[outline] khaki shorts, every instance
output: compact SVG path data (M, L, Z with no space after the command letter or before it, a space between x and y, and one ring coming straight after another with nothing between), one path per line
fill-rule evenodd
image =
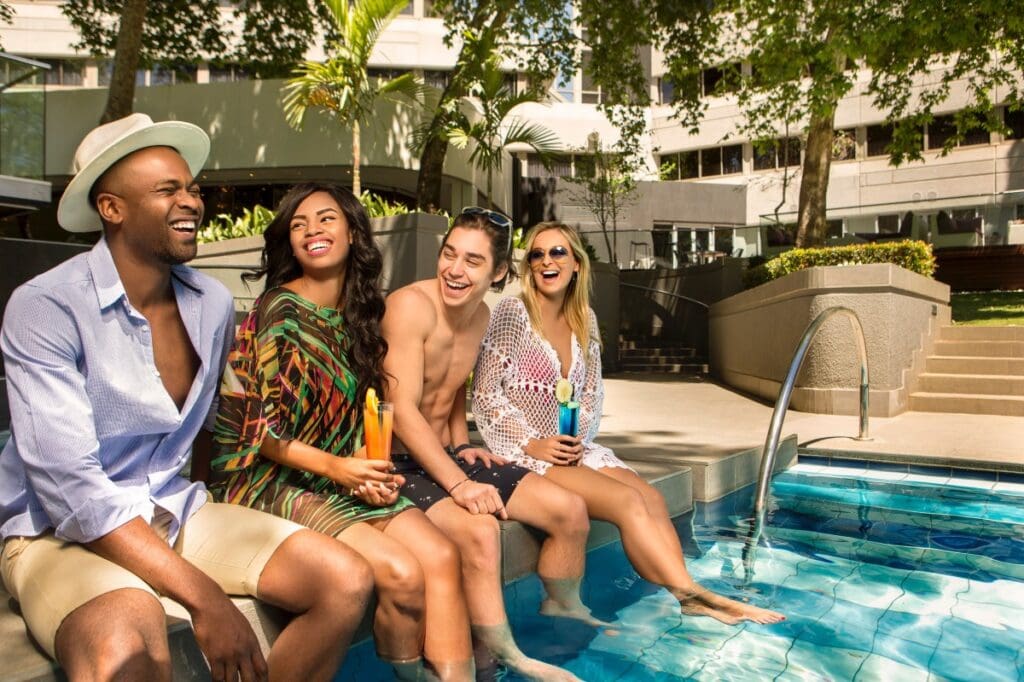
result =
M48 533L37 537L11 537L4 544L0 561L0 575L11 596L18 601L24 618L34 638L54 658L56 632L64 618L77 608L106 593L125 588L134 588L158 596L154 590L138 576L77 544L65 542ZM298 524L241 506L207 502L184 525L173 548L178 554L208 575L228 594L256 596L260 575L271 556L287 537L302 528ZM151 525L161 537L166 538L170 515L163 511L157 514Z

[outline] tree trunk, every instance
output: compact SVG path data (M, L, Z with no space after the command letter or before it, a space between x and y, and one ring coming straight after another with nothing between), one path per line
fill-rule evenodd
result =
M361 194L360 156L361 152L360 145L360 126L358 120L354 120L352 127L352 153L353 157L352 164L352 192L358 198Z
M443 166L449 142L438 135L431 134L425 145L420 158L420 168L417 180L417 191L416 202L419 209L429 212L435 212L441 208L441 191L443 175Z
M143 30L147 8L147 0L126 0L122 12L116 45L113 69L105 109L100 120L101 125L130 115L133 110L136 72L140 62Z
M468 40L460 51L456 67L451 73L451 77L436 106L434 115L426 134L426 139L420 159L420 167L417 182L417 207L421 210L432 212L441 208L441 192L444 163L449 143L441 137L445 122L444 112L446 105L465 96L468 80L462 73L458 65L467 62L469 46ZM478 3L473 16L467 23L471 30L479 32L494 32L502 28L514 4L511 0L505 0L501 2L484 2Z
M796 242L797 248L803 248L823 245L827 233L826 210L826 198L829 181L834 133L834 121L835 107L833 106L826 114L810 117L805 156L803 165L800 190Z

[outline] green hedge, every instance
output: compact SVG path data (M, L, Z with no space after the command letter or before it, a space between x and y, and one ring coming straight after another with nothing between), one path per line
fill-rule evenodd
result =
M936 267L931 245L918 241L904 241L857 244L834 247L793 249L743 273L745 286L751 288L778 278L810 267L882 263L890 263L931 278Z

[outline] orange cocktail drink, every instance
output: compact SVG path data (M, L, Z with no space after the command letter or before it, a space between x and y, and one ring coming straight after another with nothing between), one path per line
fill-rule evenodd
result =
M366 449L367 459L390 460L394 409L391 403L378 400L374 389L368 389L366 403L364 407L364 433Z

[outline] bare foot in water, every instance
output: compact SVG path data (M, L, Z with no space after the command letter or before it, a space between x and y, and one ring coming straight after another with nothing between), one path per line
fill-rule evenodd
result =
M539 614L548 616L569 618L580 621L592 627L603 628L609 627L611 624L594 617L588 608L581 603L576 606L566 606L553 599L548 598L543 600L539 609Z
M713 618L728 625L734 625L743 621L749 621L760 624L772 624L785 620L785 616L779 613L727 598L707 590L694 593L680 593L675 595L680 600L681 613L692 616L705 616Z
M499 661L507 668L528 679L538 682L584 682L568 671L553 665L547 664L541 661L523 656L510 660Z

